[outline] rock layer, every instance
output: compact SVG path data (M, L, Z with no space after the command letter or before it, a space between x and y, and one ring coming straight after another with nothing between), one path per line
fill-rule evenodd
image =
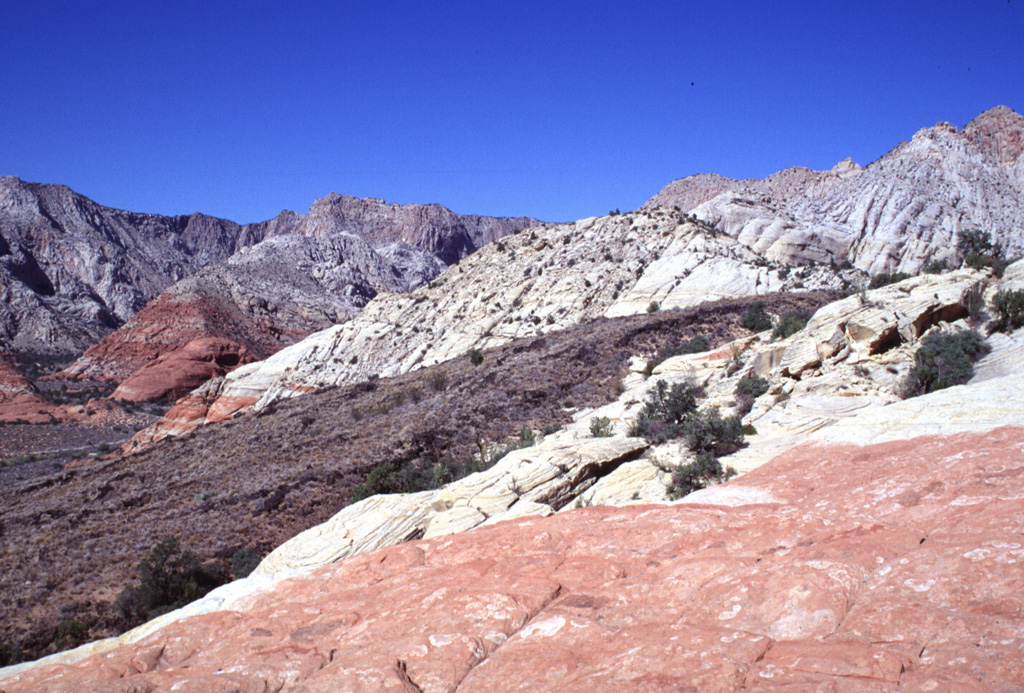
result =
M5 672L4 691L123 690L126 685L149 690L339 690L506 691L585 687L589 690L734 690L738 689L931 690L1011 690L1024 685L1021 559L1021 514L1024 495L1024 428L1005 428L987 433L925 438L867 446L802 446L728 486L756 492L757 503L586 508L545 518L523 518L457 535L403 544L279 580L255 593L238 587L207 599L211 610L99 647L83 659Z
M946 122L927 128L863 169L847 159L830 171L817 172L798 168L788 169L762 180L739 181L716 176L699 175L673 182L645 204L646 209L677 207L706 221L773 261L849 262L872 274L885 271L917 272L929 259L955 260L955 243L962 231L980 227L1002 240L1011 255L1024 255L1024 234L1017 223L1024 213L1024 145L1024 117L1001 105L983 113L959 130Z

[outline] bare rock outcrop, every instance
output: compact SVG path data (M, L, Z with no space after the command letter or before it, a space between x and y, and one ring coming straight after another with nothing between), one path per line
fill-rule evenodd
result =
M123 690L126 685L153 690L347 690L498 691L580 688L591 690L721 690L783 688L857 690L1011 690L1024 684L1019 646L1024 630L1019 621L1021 541L1015 523L1024 489L1024 428L1003 428L985 433L924 437L867 446L802 446L728 485L746 491L755 503L587 508L550 517L522 518L456 535L408 543L273 580L262 575L213 593L183 616L31 666L5 670L0 685L6 691Z
M848 159L829 171L816 172L805 169L788 169L762 180L735 180L703 175L675 181L645 204L645 209L678 207L711 224L775 262L849 262L872 274L885 271L917 272L928 260L954 260L955 241L965 229L981 228L1000 238L1012 256L1024 253L1024 237L1018 223L1024 211L1024 155L1024 117L1003 106L987 110L960 130L946 122L923 130L862 170Z
M360 314L348 322L314 334L259 363L240 368L201 393L215 421L253 406L259 409L279 399L330 386L403 373L522 337L540 335L600 317L643 313L651 308L651 300L682 309L719 298L755 295L792 288L840 288L844 279L825 268L810 268L789 274L780 266L773 267L733 239L677 213L660 210L582 220L571 224L540 226L490 244L410 295L382 295L369 302ZM139 435L137 445L191 429L205 420L183 421L183 412L170 411L168 420ZM187 408L197 413L197 398L189 398Z

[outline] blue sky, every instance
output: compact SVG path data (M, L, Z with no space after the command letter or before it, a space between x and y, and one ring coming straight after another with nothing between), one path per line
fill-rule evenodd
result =
M637 207L674 178L702 172L757 178L794 164L827 169L847 155L866 165L924 126L947 120L960 127L983 110L999 104L1024 111L1024 0L952 2L656 2L638 3L444 2L46 2L5 2L0 30L0 173L38 182L63 183L107 206L175 215L197 211L247 222L270 218L285 208L304 212L315 199L332 191L405 203L439 202L462 214L529 215L558 222Z

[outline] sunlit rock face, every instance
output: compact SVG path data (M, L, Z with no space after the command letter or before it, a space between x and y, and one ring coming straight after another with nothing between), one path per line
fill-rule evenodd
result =
M848 159L829 171L816 172L800 168L787 169L762 180L734 180L706 174L674 181L644 205L646 209L678 207L717 227L773 261L849 262L872 274L884 271L916 272L929 260L950 259L959 233L966 229L983 228L1002 240L1011 254L1020 255L1024 249L1024 233L1018 223L1024 213L1024 117L1003 106L986 111L960 130L945 122L924 130L863 169Z
M984 433L926 437L869 445L801 446L727 485L741 501L648 506L585 508L548 517L521 518L460 534L412 542L280 578L254 577L206 597L207 606L115 641L104 641L74 656L58 655L55 663L5 672L4 691L121 690L127 685L146 690L342 690L503 691L585 687L589 690L727 690L781 687L871 690L1011 690L1024 682L1020 643L1023 639L1020 513L1024 489L1024 428L1004 428Z

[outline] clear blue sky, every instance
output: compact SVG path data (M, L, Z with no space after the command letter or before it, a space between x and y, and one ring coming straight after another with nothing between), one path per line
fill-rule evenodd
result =
M1024 0L961 2L581 2L219 2L14 2L0 4L0 173L38 182L63 183L105 205L166 214L202 212L246 222L270 218L284 208L305 212L314 200L332 191L405 203L439 202L461 213L532 216L556 222L635 208L673 179L700 172L758 178L792 164L826 169L847 155L866 165L924 126L947 120L959 126L998 103L1024 111Z

